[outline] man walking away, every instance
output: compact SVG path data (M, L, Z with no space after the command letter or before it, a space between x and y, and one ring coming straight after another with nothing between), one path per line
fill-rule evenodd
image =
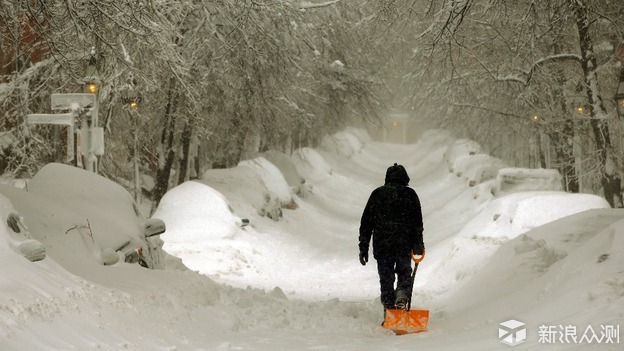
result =
M404 167L396 163L387 169L384 185L374 190L371 194L362 215L359 231L359 257L361 265L367 265L369 245L372 236L373 242L373 255L377 262L378 272L380 281L381 301L385 309L402 309L406 306L412 286L411 277L411 250L416 255L422 255L424 251L422 211L419 199L415 191L408 186L410 179ZM395 273L397 278L397 284L395 289Z

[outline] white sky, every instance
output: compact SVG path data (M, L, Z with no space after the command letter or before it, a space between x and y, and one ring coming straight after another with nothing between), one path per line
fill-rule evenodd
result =
M155 215L167 222L167 232L160 236L169 254L166 270L150 270L124 263L106 267L97 263L97 250L63 232L62 221L79 221L80 209L62 210L61 202L30 194L16 205L36 238L53 244L45 260L33 263L17 255L0 238L0 350L448 350L502 350L510 347L498 341L498 324L512 318L527 323L527 341L516 349L547 350L556 349L620 349L613 343L540 343L539 326L576 326L579 340L589 325L600 335L601 326L616 326L624 319L624 212L610 209L599 196L548 191L518 192L495 198L491 193L492 181L469 187L468 180L449 172L448 157L453 142L443 131L429 131L415 145L396 145L371 142L362 131L348 130L319 149L303 149L291 159L312 190L306 197L292 196L299 207L295 210L284 209L279 222L258 215L266 192L272 190L281 201L289 195L282 175L264 158L226 170L208 170L201 182L188 182L169 191ZM373 258L365 268L358 263L357 240L360 214L371 191L382 184L386 168L395 162L405 165L424 206L427 256L419 268L412 306L431 310L429 332L398 337L379 327L383 311L378 301L378 279ZM119 209L106 209L102 204L99 215L117 218ZM240 230L240 218L249 218L251 225ZM0 235L10 235L0 225ZM51 191L46 197L62 196ZM175 261L180 258L189 269Z

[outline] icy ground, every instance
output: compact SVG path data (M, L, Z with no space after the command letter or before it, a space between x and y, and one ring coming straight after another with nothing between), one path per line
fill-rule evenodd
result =
M181 259L187 269L172 257L166 270L149 270L123 263L112 266L75 266L49 258L32 264L0 243L0 350L448 350L554 350L572 349L621 350L611 330L604 339L605 327L616 327L624 321L624 211L608 209L605 201L595 196L554 192L522 192L493 197L491 180L470 188L466 180L449 171L448 151L454 140L443 131L427 131L416 145L394 145L371 142L362 132L342 133L319 149L303 149L292 160L313 190L304 197L294 196L298 209L285 209L279 222L259 215L257 205L263 201L257 187L265 186L284 198L283 177L266 177L276 171L261 160L224 171L208 171L201 182L188 182L169 191L155 215L167 222L164 250ZM371 191L382 183L385 169L395 161L405 165L423 204L427 257L418 270L413 305L431 310L429 332L399 337L379 327L382 317L374 259L363 268L357 260L357 233L361 211ZM499 323L512 319L526 323L527 341L513 348L498 341ZM547 340L540 328L550 326L554 329L575 326L577 340ZM581 339L590 325L596 339ZM240 218L249 218L251 225L240 229Z

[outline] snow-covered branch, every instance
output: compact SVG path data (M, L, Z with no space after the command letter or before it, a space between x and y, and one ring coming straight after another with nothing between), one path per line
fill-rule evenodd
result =
M534 63L534 65L531 70L534 70L540 66L545 65L545 64L557 61L561 61L574 60L578 62L579 62L583 61L580 55L572 54L558 54L554 55L548 56L539 60Z
M335 4L343 0L330 0L332 1L327 1L319 3L313 3L305 1L301 3L300 2L299 9L303 10L308 9L312 9L316 8L327 7Z
M496 115L515 118L522 118L524 117L517 114L493 109L481 106L471 105L473 104L452 103L451 105L456 107L470 109L474 109L488 112L492 113Z
M515 75L499 76L496 77L496 80L501 81L507 81L516 82L520 83L525 86L529 85L532 78L537 69L549 63L566 61L570 60L579 62L579 64L582 60L581 55L571 54L558 54L545 57L534 62L530 69L526 71L522 71L522 76Z

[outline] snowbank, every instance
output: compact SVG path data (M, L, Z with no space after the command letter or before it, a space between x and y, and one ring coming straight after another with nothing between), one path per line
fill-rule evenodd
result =
M603 331L600 326L617 326L621 324L624 304L624 278L620 269L624 264L624 214L621 210L605 209L595 209L582 212L544 225L505 243L497 251L466 285L456 290L449 300L445 319L452 320L454 325L474 322L475 316L484 321L504 321L512 317L525 323L528 329L526 347L589 349L590 345L580 340L587 327L593 327L599 338ZM538 331L541 326L554 326L558 332L559 325L572 327L578 343L561 343L555 338L556 345L540 345ZM593 349L619 349L614 343L598 345L594 339Z
M456 234L439 243L428 250L428 258L431 262L422 271L423 280L421 286L431 279L426 288L440 294L450 291L471 279L484 265L488 257L497 251L499 247L509 240L540 226L558 219L591 209L601 208L606 209L610 208L609 204L602 198L594 195L584 194L573 194L562 192L520 192L483 202L472 218L464 224L462 229Z

